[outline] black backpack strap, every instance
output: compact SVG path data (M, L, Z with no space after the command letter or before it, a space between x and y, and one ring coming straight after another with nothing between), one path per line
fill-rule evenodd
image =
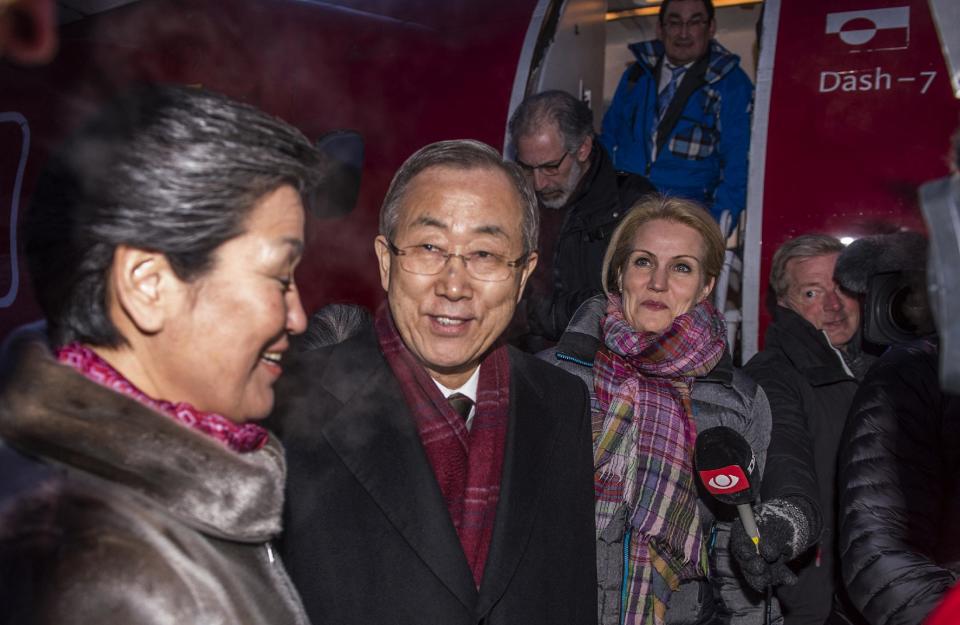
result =
M644 70L643 66L638 62L634 62L630 68L627 76L628 92L632 91Z
M709 64L709 55L706 55L693 64L680 83L676 93L671 101L663 118L657 128L657 154L660 154L666 142L681 116L687 102L694 92L706 83L705 75Z

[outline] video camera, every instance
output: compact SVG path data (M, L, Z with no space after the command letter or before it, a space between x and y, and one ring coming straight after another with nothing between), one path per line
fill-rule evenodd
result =
M864 237L853 242L839 255L835 271L835 278L844 289L863 296L863 338L870 343L883 346L915 340L936 333L927 294L925 265L927 257L927 240L921 233L902 231L896 233Z
M902 271L877 274L870 278L864 308L864 339L879 346L906 342L936 333L927 297L925 271Z

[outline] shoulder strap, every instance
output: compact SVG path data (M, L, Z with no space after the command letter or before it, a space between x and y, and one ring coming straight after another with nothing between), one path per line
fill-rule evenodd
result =
M628 89L628 94L635 87L644 69L638 60L631 66L627 77Z
M709 63L709 55L706 55L692 65L690 69L683 78L678 89L657 129L657 154L660 154L667 140L680 118L688 100L694 92L706 83L705 76Z

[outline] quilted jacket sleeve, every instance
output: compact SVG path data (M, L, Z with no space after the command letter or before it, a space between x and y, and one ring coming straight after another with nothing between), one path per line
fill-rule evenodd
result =
M748 167L748 153L750 141L750 128L752 116L753 86L742 70L737 69L724 79L723 98L720 116L720 126L721 130L719 150L721 159L722 174L714 196L714 204L710 212L718 216L724 210L729 210L735 225L745 205Z
M769 402L763 389L742 372L737 372L736 376L742 376L741 387L747 386L747 380L751 383L749 387L753 396L748 398L747 406L749 411L747 419L747 430L743 432L744 436L757 456L761 477L765 470L768 450L771 436L772 418Z
M952 454L943 432L945 403L937 383L936 354L913 346L893 348L876 364L862 384L852 404L840 451L838 471L839 505L839 545L843 579L853 603L872 625L920 624L958 578L957 573L934 560L945 554L941 539L956 530L944 532L940 525L951 521L943 508L952 494L945 485L955 478L943 459Z

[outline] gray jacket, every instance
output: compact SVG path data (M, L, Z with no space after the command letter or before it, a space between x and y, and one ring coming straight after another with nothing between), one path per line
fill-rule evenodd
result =
M141 625L307 625L304 609L269 541L280 533L285 465L283 449L274 437L258 451L241 454L127 397L91 381L55 361L41 342L23 342L8 353L16 363L3 368L0 390L0 624L63 625L118 623Z
M764 622L764 601L762 596L754 592L738 577L737 566L727 548L731 521L737 516L733 508L719 503L701 488L700 508L703 530L709 547L710 569L708 579L684 583L671 598L666 616L668 624L711 623L760 624ZM708 375L696 380L691 390L695 424L698 432L722 424L742 434L754 450L762 473L770 437L771 417L769 406L763 390L742 372L734 368L727 353ZM600 327L606 306L606 296L600 295L588 300L578 309L556 347L540 353L540 357L578 376L588 386L595 410L592 364L595 354L601 345ZM623 534L624 524L611 524L609 534L599 536L597 544L598 572L598 597L600 625L617 625L620 621L621 592L623 568ZM778 606L774 605L775 623L782 622Z

